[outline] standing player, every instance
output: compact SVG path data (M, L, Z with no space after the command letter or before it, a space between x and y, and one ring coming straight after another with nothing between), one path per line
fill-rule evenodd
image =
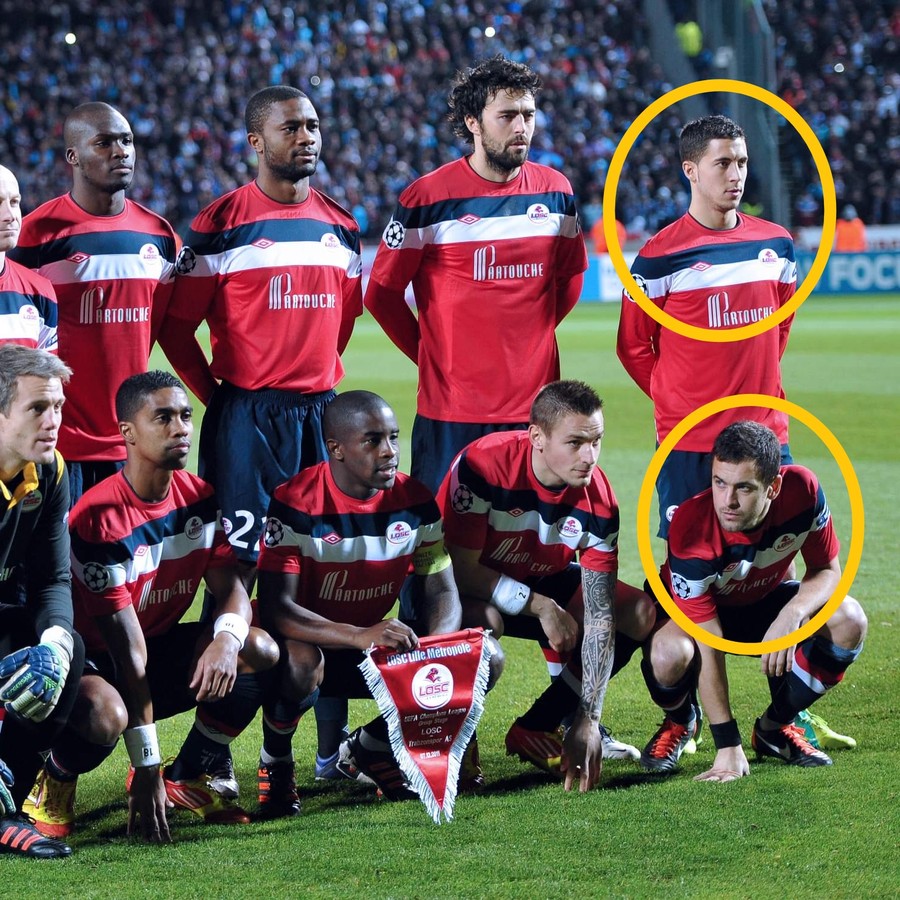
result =
M532 402L529 431L488 435L470 444L457 458L440 489L437 499L445 520L448 545L463 606L463 627L489 627L496 636L506 634L540 641L562 654L574 650L583 632L580 655L506 735L506 749L548 771L565 773L567 790L576 777L585 791L599 780L601 755L637 758L636 750L613 740L599 723L605 691L612 673L622 667L654 626L653 604L646 594L617 582L618 506L607 478L597 465L604 428L602 401L590 386L577 381L559 381L546 385ZM574 723L561 743L555 732L566 714L575 713Z
M415 479L399 473L398 426L394 412L382 398L365 390L340 394L326 409L324 425L329 458L278 487L269 508L265 541L260 558L259 609L262 622L278 640L282 651L278 694L267 698L264 708L264 741L260 763L260 800L265 816L291 815L299 812L291 747L292 735L318 684L323 698L367 698L371 696L359 668L365 650L373 644L403 651L418 646L418 634L448 633L459 629L460 607L449 558L444 548L442 522L431 492ZM380 716L341 743L324 744L321 729L317 769L336 767L353 778L361 771L389 800L413 796L390 749L385 721ZM417 623L386 617L412 564L423 615Z
M208 408L201 433L199 474L214 485L248 591L255 578L258 542L272 490L302 469L325 458L320 418L344 372L340 359L362 307L359 229L352 216L308 183L317 168L322 140L318 115L307 95L291 86L265 87L250 98L244 114L248 140L258 159L257 179L210 204L193 221L180 261L175 296L160 340L177 371ZM211 330L212 362L208 363L193 334L205 318Z
M554 329L579 300L587 258L571 186L562 173L526 160L535 128L536 98L541 86L540 77L525 65L497 56L459 74L449 96L450 118L455 133L473 147L470 154L418 179L405 189L378 248L366 295L366 305L394 343L419 366L418 412L412 434L411 473L435 492L457 453L471 441L493 431L527 428L529 405L541 386L559 377L559 358ZM412 282L418 317L406 305L405 290Z
M663 581L679 608L705 631L728 640L751 643L781 639L793 633L826 605L841 578L838 546L827 502L814 474L801 466L781 465L779 437L770 429L754 421L739 421L726 427L714 441L711 488L681 504L672 520ZM696 779L723 783L750 774L730 701L724 653L701 643L696 647L670 619L652 636L644 669L652 697L665 711L665 721L641 756L646 769L671 772L694 729L695 711L691 687L697 683L716 748L715 764ZM757 754L805 767L831 765L830 757L807 741L801 728L792 724L799 711L811 705L841 680L846 669L859 656L868 624L859 603L848 596L820 629L799 645L763 655L761 667L769 682L772 702L754 724L750 741ZM798 551L807 565L801 582L785 579Z
M64 400L63 386L72 373L55 355L12 343L0 345L0 598L0 718L0 852L43 858L70 856L71 848L63 842L43 837L20 810L41 763L41 752L48 748L72 711L84 658L83 642L74 631L69 563L69 537L66 525L68 510L68 479L61 456L55 449ZM19 603L20 584L25 600Z
M231 766L229 744L253 719L262 701L261 673L277 662L277 646L264 632L250 627L250 603L237 571L236 562L218 519L218 504L210 486L185 471L192 430L192 410L182 384L168 372L152 371L126 378L115 396L119 425L128 453L124 469L87 491L71 513L72 559L78 621L90 656L71 721L54 745L26 807L43 833L65 837L73 828L77 777L103 763L122 734L134 771L129 777L129 834L138 827L148 841L167 841L166 804L182 807L213 823L247 823L250 818L233 802L238 789ZM155 722L197 706L195 723L174 762L163 770ZM203 577L217 601L212 625L182 621ZM209 774L223 772L217 783Z
M52 286L46 279L7 258L7 252L16 247L22 223L21 197L17 180L9 169L0 165L0 342L10 342L55 352L57 347L57 309L56 296Z
M73 505L85 490L120 468L126 453L117 426L112 385L137 372L145 371L158 326L171 295L177 239L170 225L159 216L124 196L133 179L136 158L132 128L120 112L105 103L89 102L76 107L65 121L66 160L72 168L73 184L71 192L41 205L24 219L19 247L10 252L14 259L46 276L54 285L59 304L59 352L75 372L67 391L68 402L59 444L68 466Z
M785 304L794 295L797 277L792 236L782 227L738 211L747 178L748 154L743 128L727 117L716 115L696 119L684 125L680 138L681 167L692 188L688 213L647 242L632 266L633 275L650 300L678 320L699 327L726 330L761 321ZM683 336L659 325L624 293L616 351L627 372L654 403L657 444L688 414L714 399L742 393L754 393L783 398L780 362L787 344L792 317L756 336L737 342L704 342ZM782 445L782 463L792 462L788 440L788 416L773 409L743 407L713 415L691 431L666 458L657 481L660 517L659 536L665 539L673 512L682 501L708 488L711 468L711 451L716 435L728 424L746 415L774 429ZM817 738L831 746L855 746L854 740L835 732L816 716Z

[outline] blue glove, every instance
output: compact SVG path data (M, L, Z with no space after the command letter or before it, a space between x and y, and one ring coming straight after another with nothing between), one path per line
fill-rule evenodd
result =
M15 814L17 811L16 805L9 790L14 784L14 778L12 772L4 762L0 759L0 816L4 817Z
M0 679L8 679L0 689L0 699L8 710L35 722L40 722L47 718L56 706L63 689L70 667L73 642L70 634L56 626L45 631L43 642L35 646L24 648L3 658L0 662Z

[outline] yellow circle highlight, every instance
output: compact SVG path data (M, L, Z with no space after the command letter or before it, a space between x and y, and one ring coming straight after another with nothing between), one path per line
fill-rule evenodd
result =
M661 443L650 462L641 487L637 508L637 544L644 572L655 594L671 617L685 631L698 641L722 652L743 655L763 655L792 647L813 634L827 621L848 594L861 559L864 533L864 510L861 488L849 458L839 441L823 423L803 408L784 399L758 394L741 394L715 400L701 407L684 418ZM656 481L665 460L678 442L691 428L718 412L749 406L770 408L789 415L809 427L832 453L845 480L848 492L851 512L851 535L846 566L833 595L816 615L794 632L781 638L760 642L740 642L713 635L688 618L670 596L661 579L653 558L650 530L651 503Z
M805 120L786 102L766 89L743 81L726 79L711 79L689 83L668 92L648 106L633 122L617 146L608 169L603 205L603 228L611 261L616 272L628 292L646 314L663 326L685 337L708 342L732 342L755 336L775 327L794 313L813 291L823 273L833 245L836 223L836 197L834 183L827 157L817 137ZM691 97L710 92L737 93L756 99L778 112L793 125L812 154L821 181L823 196L823 221L821 241L810 270L790 300L769 316L757 322L731 329L719 330L691 325L672 316L652 303L633 278L625 261L615 230L615 203L618 184L626 157L638 136L654 117L675 103Z

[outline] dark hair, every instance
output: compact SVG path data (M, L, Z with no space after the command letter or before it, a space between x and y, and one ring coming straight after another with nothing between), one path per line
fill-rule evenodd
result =
M271 106L276 103L294 99L309 99L305 93L294 87L285 85L279 85L265 88L258 91L250 97L245 109L245 127L248 134L259 134L263 129Z
M326 407L323 418L323 434L325 438L340 441L346 436L350 428L354 426L357 418L361 414L371 414L380 412L385 409L391 410L389 403L380 396L372 392L363 390L354 390L341 393Z
M68 382L73 371L55 355L44 350L31 348L22 345L10 343L0 343L0 412L5 416L9 414L13 402L17 395L18 381L19 377L34 377L46 379L57 378L64 383Z
M474 143L474 137L466 125L466 118L472 116L480 122L484 109L501 89L517 93L527 93L536 97L542 86L541 77L524 64L512 61L500 54L489 59L479 62L475 67L458 71L448 98L449 112L448 119L455 134L470 144Z
M689 121L683 128L680 134L679 148L681 161L699 162L712 140L720 139L735 140L745 137L745 132L738 124L728 117L721 115L709 115Z
M577 380L559 380L546 385L539 391L532 404L530 415L530 423L537 426L546 434L550 434L560 419L569 414L589 416L602 409L604 403L595 390L585 383Z
M153 370L136 374L126 379L120 386L116 394L115 401L117 421L132 421L139 410L145 405L147 397L159 390L175 388L186 392L183 383L171 373L161 370Z
M714 442L713 457L720 462L732 463L753 462L760 481L767 485L771 484L779 473L781 468L781 449L779 439L771 429L755 421L743 420L731 424L721 431Z

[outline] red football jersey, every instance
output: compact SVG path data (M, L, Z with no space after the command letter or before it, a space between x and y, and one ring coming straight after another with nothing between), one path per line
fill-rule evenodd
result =
M733 329L766 319L793 296L797 284L793 243L789 233L781 227L742 213L734 229L717 230L704 227L688 214L661 231L644 246L632 266L632 273L651 301L681 322L709 329ZM712 400L739 393L756 393L783 398L780 363L787 341L792 318L760 335L737 342L714 343L687 338L660 325L624 293L616 351L630 376L653 399L658 443L687 415ZM705 420L677 444L679 450L710 452L718 432L736 420L751 418L773 429L783 444L788 442L788 423L786 415L767 408L748 407L727 411Z
M194 219L179 261L175 292L170 311L173 317L184 320L192 333L204 318L209 323L212 355L211 374L247 390L270 388L308 393L331 390L345 373L339 355L339 335L362 311L360 238L357 224L351 215L325 195L312 189L303 203L287 204L270 199L253 181L214 201Z
M394 604L411 565L422 574L438 570L446 553L443 542L443 527L433 496L423 484L399 472L393 487L363 501L345 495L334 482L328 461L301 472L276 489L270 504L258 564L259 570L300 574L300 583L296 600L299 604L333 621L367 627L381 621Z
M560 377L559 357L555 334L558 306L564 285L587 268L587 257L571 187L565 176L547 167L526 161L516 179L506 183L489 182L475 173L466 159L456 160L417 180L405 189L378 248L370 280L400 293L412 282L417 308L420 335L418 413L444 422L526 422L533 398L543 385Z
M577 560L584 568L602 572L617 571L618 506L610 484L602 470L595 466L590 484L584 488L568 487L556 491L543 486L533 474L530 442L527 432L494 433L474 441L456 458L438 493L438 503L444 517L448 544L481 552L481 564L521 581L558 573Z
M51 283L45 278L7 258L0 269L0 343L13 343L57 353L57 326L58 312L55 292Z
M103 649L105 644L93 619L133 605L146 638L166 633L187 611L207 569L238 564L219 520L217 500L210 485L185 471L175 471L168 497L154 504L139 499L120 471L84 493L71 512L73 595L75 603L75 625L89 651Z
M743 606L759 601L782 582L794 557L800 552L808 568L824 568L837 556L839 548L825 496L814 474L802 466L782 466L783 481L780 493L773 501L764 522L752 532L727 532L721 528L715 512L711 488L679 505L672 520L668 538L668 556L660 576L678 605L694 622L702 623L715 618L718 606Z
M59 355L74 371L66 390L67 399L58 445L66 460L124 460L125 450L117 425L114 404L115 391L125 378L146 370L152 344L170 298L178 241L170 225L161 217L128 199L121 214L113 216L94 216L85 212L67 194L45 203L24 218L18 247L9 252L21 263L45 276L55 287L59 312Z

